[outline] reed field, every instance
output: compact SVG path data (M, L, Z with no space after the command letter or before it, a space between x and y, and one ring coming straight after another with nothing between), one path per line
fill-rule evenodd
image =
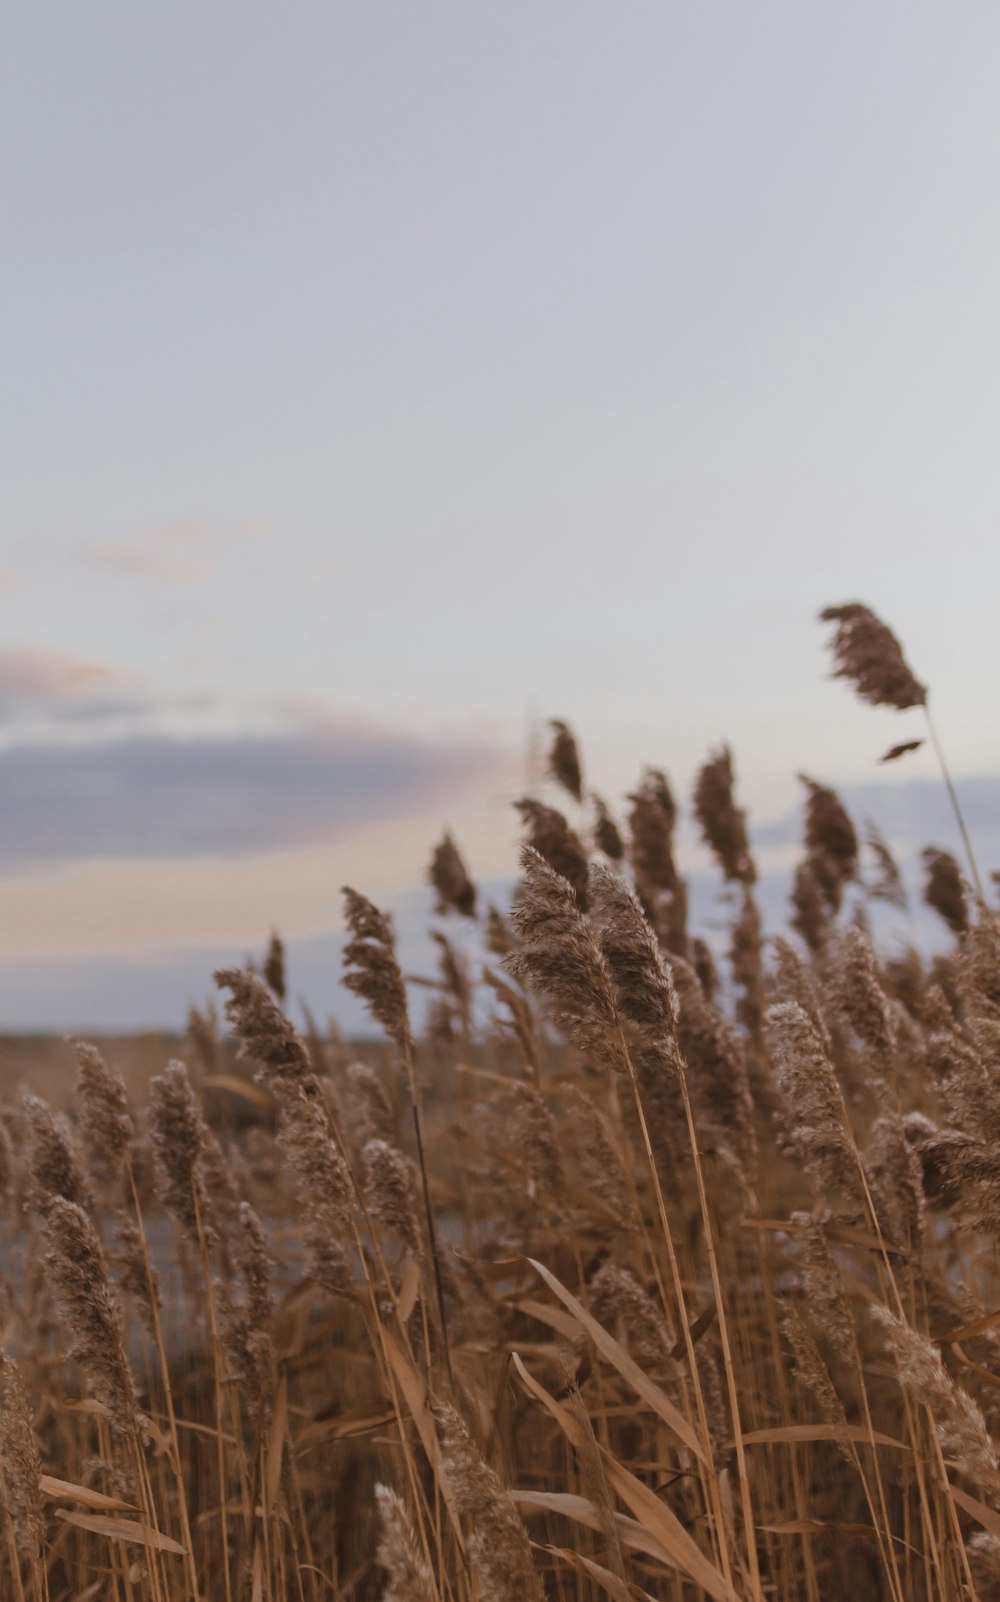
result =
M9 1044L1 1061L0 1190L3 1194L0 1598L7 1602L585 1602L597 1599L949 1602L1000 1599L1000 1262L1000 919L990 907L956 806L955 848L927 847L924 891L951 943L943 956L874 946L873 905L906 906L904 879L885 841L860 833L832 788L803 775L803 844L784 936L765 939L755 895L756 871L729 749L709 753L689 802L727 892L731 927L709 947L688 924L684 871L674 858L678 804L662 771L648 768L620 804L588 792L573 731L553 723L547 788L520 801L521 877L509 908L484 905L457 842L445 833L431 858L438 972L413 978L401 972L390 921L357 887L345 890L344 984L367 1004L381 1039L360 1052L293 1001L277 936L259 962L215 974L217 1006L192 1010L179 1042L47 1044L45 1075ZM928 696L886 624L860 605L827 609L836 671L871 704L927 710ZM66 1106L56 1081L75 1068L75 1095Z

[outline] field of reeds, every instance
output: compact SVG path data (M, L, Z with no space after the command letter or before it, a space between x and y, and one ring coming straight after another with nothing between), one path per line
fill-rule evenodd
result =
M1000 1598L1000 1474L992 1432L1000 1426L1000 921L984 900L975 866L936 846L926 854L926 895L953 941L946 955L877 951L869 933L872 904L905 902L903 878L885 841L865 840L830 787L805 779L804 843L785 937L763 940L755 868L728 749L709 755L691 805L730 894L731 926L721 957L688 928L684 877L673 852L677 807L665 774L650 768L619 809L585 792L574 734L554 723L547 796L521 800L522 877L509 910L483 905L456 843L446 834L432 856L439 973L421 982L420 1032L388 919L356 889L345 891L344 983L365 1001L384 1038L360 1059L336 1032L289 1003L280 939L259 963L215 975L226 1033L211 1010L192 1010L180 1059L160 1064L142 1098L128 1094L111 1050L75 1042L76 1091L68 1113L21 1093L0 1114L3 1201L0 1597L18 1602L525 1602L644 1598L800 1602ZM837 668L869 702L903 708L927 704L891 633L864 608L832 609Z

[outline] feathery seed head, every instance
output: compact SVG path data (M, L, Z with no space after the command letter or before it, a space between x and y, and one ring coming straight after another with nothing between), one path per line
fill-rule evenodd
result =
M902 911L907 911L908 899L899 867L887 843L873 822L869 820L866 827L866 843L875 860L878 876L868 885L868 893L873 899L883 901Z
M286 998L286 961L284 945L277 931L272 931L262 970L264 981L275 997L279 1005L283 1006Z
M629 857L635 873L639 893L645 905L651 891L673 891L678 879L673 853L673 836L677 813L676 805L665 774L661 770L649 768L644 771L639 787L627 797L632 804L629 814Z
M527 796L514 803L527 830L529 844L548 864L553 871L563 877L573 888L582 911L587 910L587 890L588 856L584 845L561 812Z
M265 984L251 970L234 968L215 971L214 978L218 987L231 991L225 1005L225 1015L240 1043L240 1055L260 1063L265 1070L269 1084L315 1082L307 1051L287 1017Z
M76 1098L83 1140L96 1169L106 1178L112 1177L120 1167L135 1132L124 1083L119 1075L110 1069L94 1046L81 1042L74 1042L77 1059Z
M523 846L521 856L524 875L512 915L521 941L519 949L505 960L505 966L515 979L545 996L556 1009L556 1020L579 1049L592 1053L614 1071L627 1071L608 967L591 928L582 915L578 898L571 885L530 846Z
M42 1467L18 1364L0 1348L0 1378L2 1385L0 1396L0 1466L7 1505L18 1550L30 1563L41 1563L45 1532L44 1506L40 1488Z
M835 791L800 773L799 778L807 790L805 825L805 842L808 859L828 912L834 914L839 910L845 885L856 876L859 848L857 836L851 819Z
M857 602L825 607L819 615L821 621L836 624L831 647L836 666L834 675L851 683L861 698L871 704L889 706L899 710L927 704L927 689L916 678L906 661L900 644L890 628L867 606Z
M438 1602L438 1592L431 1572L421 1554L403 1501L393 1490L382 1484L376 1484L374 1493L381 1527L381 1535L376 1554L376 1561L388 1574L388 1582L382 1594L382 1602Z
M469 918L475 917L477 896L476 888L468 873L462 857L450 833L446 830L441 840L434 850L428 873L429 880L436 892L435 912L444 916L450 909Z
M802 1162L814 1177L822 1195L855 1194L857 1187L856 1149L853 1137L846 1125L842 1096L823 1041L809 1015L793 1000L772 1005L766 1016L768 1046L778 1082L789 1107L789 1137Z
M886 997L882 987L874 952L870 940L859 928L852 926L842 931L836 945L833 991L838 1008L860 1040L881 1058L890 1055L894 1047L894 1031Z
M364 1001L369 1010L402 1052L412 1051L405 985L395 953L395 943L391 920L363 896L346 885L343 889L346 922L352 936L343 950L344 985Z
M422 1254L415 1201L416 1185L413 1167L404 1154L384 1140L372 1139L364 1146L365 1180L365 1195L369 1212L373 1218L391 1228L405 1243L416 1258Z
M48 1246L46 1264L57 1291L68 1329L73 1337L72 1355L84 1371L93 1395L109 1409L115 1429L127 1434L142 1430L135 1388L124 1347L124 1322L120 1303L110 1282L102 1243L87 1213L79 1205L58 1195L52 1197L44 1220Z
M568 725L562 720L552 719L549 724L553 732L553 738L549 749L547 768L549 776L566 790L578 804L582 801L583 787L582 770L577 743Z
M40 1213L45 1214L53 1197L62 1197L79 1205L89 1212L93 1211L94 1199L87 1179L71 1140L69 1129L64 1119L54 1117L49 1107L41 1098L26 1093L22 1098L22 1109L28 1126L30 1146L30 1205Z
M895 1357L901 1384L915 1402L926 1405L931 1411L942 1445L964 1472L995 1500L1000 1496L1000 1481L995 1450L981 1410L972 1397L950 1377L937 1350L928 1339L883 1306L872 1306L872 1316L882 1329Z
M458 1510L472 1519L473 1532L468 1541L468 1551L479 1582L478 1596L485 1602L543 1602L541 1585L533 1563L528 1537L513 1501L497 1475L482 1458L458 1412L450 1405L440 1404L432 1409L441 1435L442 1468Z
M625 846L615 820L601 797L593 792L592 797L596 813L596 819L594 827L594 845L615 865L622 863L625 853Z
M661 1045L674 1039L677 1005L671 974L663 960L656 937L631 886L603 864L594 864L590 876L590 896L599 945L611 977L617 1009L642 1035L647 1044Z
M953 855L939 848L928 847L921 853L927 874L924 895L925 903L938 913L955 935L963 935L970 926L965 886L959 865Z
M202 1169L209 1133L183 1062L171 1061L162 1075L154 1077L150 1082L149 1121L150 1136L157 1163L158 1187L162 1204L171 1212L193 1243L198 1244L202 1234L211 1239L208 1197Z
M745 814L736 804L734 793L734 774L731 750L724 745L706 761L698 773L694 793L694 807L703 837L715 855L726 880L751 885L756 879L756 870L751 856Z

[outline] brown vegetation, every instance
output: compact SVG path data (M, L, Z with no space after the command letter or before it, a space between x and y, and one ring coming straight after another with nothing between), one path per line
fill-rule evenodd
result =
M477 973L438 928L441 970L419 1039L387 916L348 889L346 982L367 1004L389 1041L374 1067L308 1019L300 1034L285 1008L285 951L273 936L263 965L216 975L234 1038L220 1041L212 1014L193 1012L181 1059L162 1064L141 1107L99 1050L78 1046L75 1101L67 1116L36 1095L9 1101L0 1115L0 1183L5 1211L0 1378L0 1595L22 1602L365 1602L583 1602L592 1598L934 1602L1000 1597L1000 1347L1000 919L970 895L952 858L931 853L929 897L955 938L947 957L886 959L864 931L871 901L903 902L900 873L880 836L863 845L835 792L808 778L804 854L792 905L801 944L762 941L748 833L728 749L711 754L695 785L695 815L736 898L727 963L690 934L673 841L677 807L664 774L646 770L621 831L603 802L585 800L578 747L558 722L549 771L575 804L572 820L535 797L518 804L528 838L509 922L491 907L479 919L486 967ZM865 613L836 608L841 669L868 698L910 707L926 694ZM440 914L476 918L477 892L454 839L445 834L429 869Z

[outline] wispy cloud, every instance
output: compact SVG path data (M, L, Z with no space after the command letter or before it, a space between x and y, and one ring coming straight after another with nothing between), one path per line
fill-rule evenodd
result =
M218 550L227 545L261 537L267 531L262 523L249 523L227 527L190 523L154 529L129 540L102 540L91 542L80 548L79 555L89 566L153 582L186 584L202 582L214 576L219 569Z
M235 858L265 851L292 850L342 837L345 831L371 820L405 816L426 802L495 781L498 752L474 743L435 744L402 734L326 723L286 733L179 738L147 735L70 747L56 743L15 745L0 753L0 791L4 796L4 826L0 834L0 868L100 858L179 859L203 856Z
M850 784L839 787L838 793L859 827L870 817L898 852L910 855L931 842L959 852L954 815L942 781L923 778L905 781ZM970 776L959 781L957 786L963 811L974 845L981 840L984 852L992 859L1000 845L1000 775ZM764 851L798 845L802 837L804 802L802 806L754 829L754 843Z
M0 651L0 725L20 718L43 716L64 720L96 719L146 709L146 703L134 695L131 677L117 669L101 663L28 646Z

